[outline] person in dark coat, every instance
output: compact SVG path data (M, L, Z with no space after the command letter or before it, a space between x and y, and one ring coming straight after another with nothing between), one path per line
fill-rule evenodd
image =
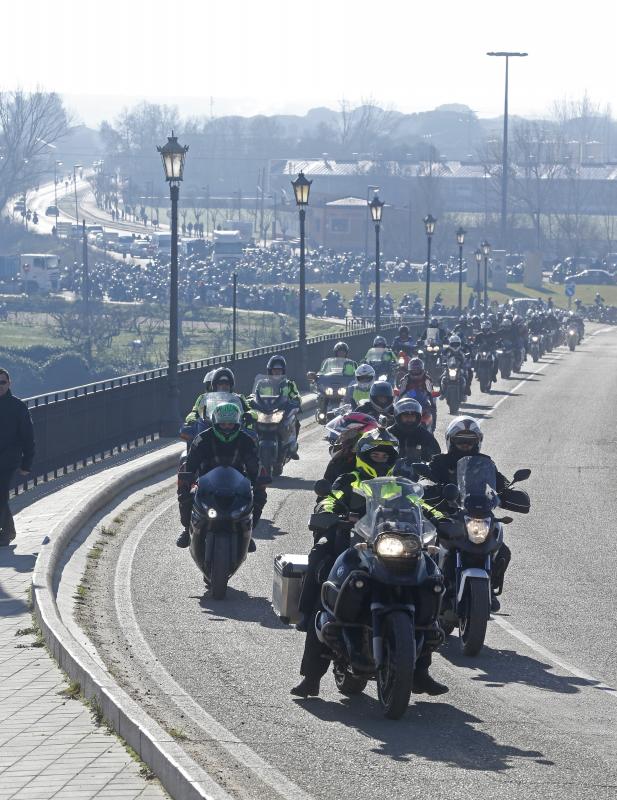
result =
M30 472L34 455L34 436L32 422L27 405L12 394L10 387L10 376L7 370L0 368L0 546L9 544L16 536L14 522L9 505L9 494L15 472L24 477Z

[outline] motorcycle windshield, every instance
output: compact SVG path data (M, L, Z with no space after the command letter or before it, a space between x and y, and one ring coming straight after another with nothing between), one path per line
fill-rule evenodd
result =
M217 467L201 477L198 482L197 497L203 506L214 510L219 514L231 514L249 505L252 499L252 493L250 481L237 470L232 467Z
M382 477L360 483L360 485L353 490L365 498L366 504L366 513L356 524L355 529L368 543L372 542L380 532L379 525L387 520L395 524L399 522L411 526L414 533L421 535L423 530L423 522L421 509L419 503L424 491L421 485L399 476Z
M254 382L253 393L255 399L255 403L258 409L270 412L280 406L286 399L281 395L283 382L287 379L283 376L257 375Z
M496 489L496 468L494 463L490 458L481 456L468 456L459 460L457 466L457 483L463 508L470 514L477 517L488 516L498 504L498 497Z
M368 350L365 359L366 362L372 364L390 364L392 360L391 351L383 348L372 348Z
M204 417L211 421L213 410L220 404L231 403L235 405L239 408L241 413L244 411L241 399L236 394L224 392L211 392L206 397L206 403L204 413Z
M429 327L427 330L425 338L427 342L431 341L435 343L440 343L440 332L439 328L435 328Z
M319 373L321 378L332 376L339 376L351 378L354 376L356 366L354 362L348 359L331 357L325 360L322 365Z

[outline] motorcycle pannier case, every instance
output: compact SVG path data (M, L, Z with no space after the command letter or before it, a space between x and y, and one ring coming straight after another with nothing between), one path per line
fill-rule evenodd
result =
M272 605L276 613L285 624L294 624L299 621L301 615L298 608L303 579L308 567L308 555L281 554L275 557L274 562L273 593Z

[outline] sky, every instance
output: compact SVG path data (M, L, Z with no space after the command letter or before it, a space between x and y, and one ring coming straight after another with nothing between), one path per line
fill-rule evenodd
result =
M318 105L338 109L343 98L354 105L366 100L406 113L428 110L445 103L464 103L483 117L501 115L503 108L504 60L485 56L488 50L528 51L529 57L510 61L510 113L528 116L545 115L556 99L579 99L586 90L600 107L617 109L617 4L603 0L588 0L584 4L552 0L470 0L465 4L451 0L431 3L406 0L313 0L303 3L292 0L104 0L27 0L20 2L2 2L3 41L0 50L0 89L41 88L63 94L77 121L96 127L103 118L113 119L122 108L144 100L178 105L181 113L198 115L300 113Z

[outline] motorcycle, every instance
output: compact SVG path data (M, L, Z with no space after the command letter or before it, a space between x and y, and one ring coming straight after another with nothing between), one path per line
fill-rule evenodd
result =
M567 342L569 349L573 352L579 343L579 335L578 331L575 327L571 326L567 328Z
M508 342L501 341L496 352L498 362L498 366L502 379L509 379L511 375L513 363L513 352L511 346Z
M219 600L225 597L228 581L246 559L251 538L253 499L250 481L235 468L219 466L199 478L195 492L190 527L190 554L201 572L213 598Z
M315 415L315 419L318 424L326 425L328 409L333 405L338 405L346 395L347 388L354 377L355 363L347 359L341 358L328 358L323 363L321 369L318 373L312 372L307 372L307 378L311 383L318 395ZM351 374L345 374L351 368Z
M533 363L537 363L542 354L542 339L541 335L537 334L532 334L529 339L529 351L532 357Z
M322 587L321 597L323 610L316 618L316 633L321 642L329 648L333 657L333 673L338 691L347 696L362 693L370 679L376 679L379 701L387 718L399 719L408 707L413 684L414 665L423 648L436 649L444 639L438 620L444 587L443 575L428 553L428 545L435 540L435 528L423 519L419 501L423 493L422 486L403 477L390 476L361 483L357 490L366 497L366 513L353 527L361 542L338 557ZM332 524L331 519L320 524Z
M522 370L522 366L525 360L526 353L524 347L521 346L514 349L513 354L513 362L512 371L519 374Z
M496 489L496 468L491 459L481 456L469 456L459 460L457 467L457 486L450 484L443 488L444 499L456 507L449 529L440 529L438 537L439 545L438 564L445 577L447 586L440 619L442 629L447 636L458 626L461 651L466 655L475 657L482 649L490 616L491 593L500 594L502 589L504 568L497 555L503 541L503 525L513 522L511 517L496 518L495 507L527 514L530 506L529 497L525 491L510 489L514 484L527 479L532 472L527 469L518 470L500 497ZM415 471L420 475L428 473L425 464L413 464Z
M256 411L255 428L258 438L258 447L260 467L260 481L271 482L274 476L281 476L284 466L291 458L292 448L296 447L296 423L299 407L290 405L288 398L281 394L284 376L256 375L251 400L251 408Z
M381 348L370 348L366 354L364 362L370 365L375 370L375 381L387 381L394 385L395 368L396 364L395 360L383 357L387 354L389 357L392 351Z
M428 339L424 348L424 361L425 369L430 378L436 383L438 382L441 375L441 347L439 343L432 339Z
M405 351L400 351L397 357L397 365L395 377L395 382L397 386L408 372L408 364L411 358L410 354Z
M493 381L494 355L490 350L483 349L476 354L474 362L474 370L480 384L480 390L484 393L490 393Z
M455 357L449 357L447 363L446 368L441 379L441 394L446 400L451 415L456 415L465 396L465 387L466 381L459 363Z

